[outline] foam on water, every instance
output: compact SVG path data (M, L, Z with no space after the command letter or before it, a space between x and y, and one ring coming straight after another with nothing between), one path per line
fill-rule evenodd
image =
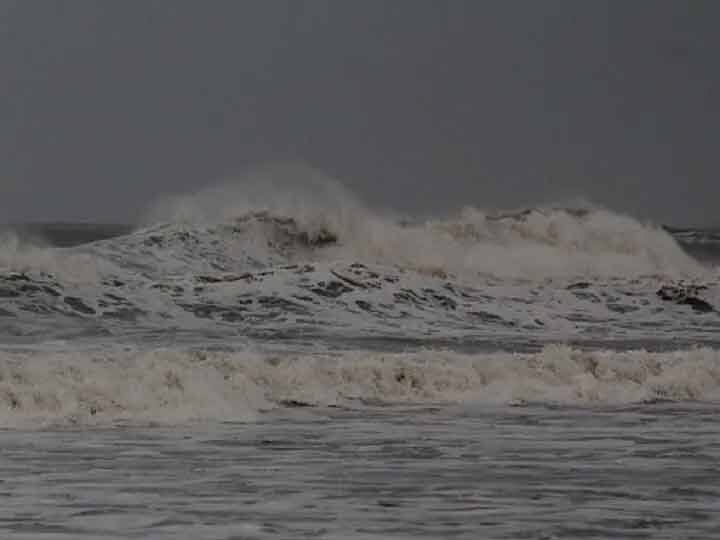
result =
M71 283L92 285L97 283L103 274L120 271L103 258L90 253L78 251L52 248L45 245L38 239L30 241L21 238L12 231L0 232L0 274L10 272L51 274Z
M329 234L338 241L315 251L309 257L324 259L348 259L419 270L448 272L475 279L480 275L491 275L499 279L516 278L530 279L634 277L640 275L696 276L703 273L703 268L683 251L666 229L587 204L581 207L542 207L513 212L486 211L468 206L456 215L438 219L402 219L373 211L361 204L342 186L314 171L269 169L249 176L241 182L165 202L152 216L156 222L180 223L186 226L230 224L258 212L264 212L275 218L292 220L300 236L311 240ZM254 240L268 234L267 230L256 230L245 239Z
M666 230L602 209L590 207L543 207L505 214L468 208L453 217L406 221L367 209L336 183L310 173L305 181L295 184L271 169L232 187L219 188L181 199L154 213L156 222L130 234L72 248L47 248L25 245L11 238L0 244L0 335L58 338L82 330L115 335L143 329L158 333L167 329L249 335L331 334L336 337L385 336L400 338L512 337L546 342L579 339L654 339L711 340L720 332L718 271L702 265L686 254ZM668 285L676 288L671 294L657 293Z
M441 350L389 354L357 350L341 354L271 354L249 351L226 352L168 349L121 351L111 353L49 352L0 352L0 426L34 428L50 425L173 424L199 420L222 421L251 421L264 411L283 406L348 407L389 404L481 404L522 405L526 403L564 404L579 406L603 406L663 400L720 401L720 351L706 348L662 353L597 351L584 351L564 346L549 346L537 353L462 354Z
M6 427L62 425L104 425L120 423L153 424L170 424L202 419L246 421L254 419L257 411L268 406L259 388L242 373L224 370L221 362L211 365L201 361L201 355L159 350L143 353L110 354L74 352L18 353L0 353L0 422Z
M181 422L203 419L248 419L266 408L290 402L323 406L373 402L548 402L609 404L658 399L717 399L717 353L711 348L674 353L588 352L553 346L536 355L495 354L471 356L436 349L441 340L502 342L505 350L555 342L594 342L676 340L681 343L714 343L720 333L720 288L717 272L688 256L666 230L604 209L589 207L543 207L508 213L467 208L446 218L404 220L368 209L337 184L309 171L301 183L288 182L287 171L267 170L233 187L218 188L166 204L145 227L126 235L65 249L27 245L8 235L0 244L0 337L4 343L29 346L0 356L0 396L4 425L55 423ZM358 351L341 355L293 354L272 358L253 352L195 353L175 347L160 349L178 334L193 337L183 342L205 349L208 335L230 349L237 339L297 338L307 340L390 337L404 343L425 341L429 351L392 355ZM91 355L80 348L43 347L40 342L79 336L94 338L103 352ZM120 343L132 343L139 351L121 351Z

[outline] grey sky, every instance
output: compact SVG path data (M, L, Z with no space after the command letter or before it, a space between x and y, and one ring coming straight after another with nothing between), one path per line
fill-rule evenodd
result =
M0 221L76 219L130 220L153 198L206 185L258 163L275 160L303 160L341 180L368 201L408 211L442 211L464 204L507 207L580 197L669 223L720 223L720 154L717 150L720 3L713 1L522 1L400 0L84 1L0 0Z

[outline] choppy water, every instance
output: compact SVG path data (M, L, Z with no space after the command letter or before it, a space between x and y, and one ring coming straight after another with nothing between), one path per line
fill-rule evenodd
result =
M29 236L4 234L0 253L0 538L712 538L718 535L720 436L715 419L720 403L720 277L715 256L719 242L714 231L670 231L597 209L547 208L504 214L469 210L446 220L402 224L360 208L331 192L330 202L283 197L262 206L247 199L219 209L215 192L210 220L197 213L208 201L183 202L183 214L136 231L83 228L64 227L44 236L62 247L41 247L42 228Z
M0 534L5 538L327 538L715 538L720 527L720 435L717 423L718 405L657 404L610 409L529 407L434 408L372 407L360 411L318 410L269 417L250 424L195 425L173 428L24 432L0 432Z

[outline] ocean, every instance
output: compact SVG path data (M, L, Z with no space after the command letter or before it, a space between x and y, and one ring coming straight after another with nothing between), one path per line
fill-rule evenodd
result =
M541 207L512 212L491 212L469 208L445 218L392 218L354 204L285 199L281 204L243 204L203 213L189 204L137 227L63 224L4 227L0 240L0 538L73 539L185 538L189 539L632 538L720 538L720 309L720 231L664 228L599 208Z

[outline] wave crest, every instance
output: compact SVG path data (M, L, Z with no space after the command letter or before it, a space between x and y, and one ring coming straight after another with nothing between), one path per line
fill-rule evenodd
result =
M263 215L265 226L261 233L267 236L269 226L287 231L290 225L299 244L313 244L314 240L333 239L333 243L318 241L313 252L298 250L303 257L313 259L339 259L394 266L425 272L452 274L472 279L480 275L516 279L635 277L645 275L691 276L704 273L703 266L686 254L667 230L603 209L590 206L533 208L515 212L488 212L469 206L454 216L424 220L410 220L372 211L357 201L352 194L338 183L313 171L301 170L296 177L293 169L268 169L227 187L209 190L182 199L175 207L181 211L166 213L185 225L198 226L230 226L249 223ZM256 241L248 236L248 244Z
M4 427L41 427L45 425L110 425L119 423L170 424L199 420L226 421L250 421L271 408L293 405L353 407L396 403L415 404L563 404L577 406L612 406L661 400L684 401L717 401L720 397L720 351L708 348L663 353L595 351L585 351L564 346L549 346L540 352L523 354L499 353L470 355L444 351L384 354L358 351L337 355L271 355L252 352L208 352L167 349L109 354L71 353L0 353L0 424Z

